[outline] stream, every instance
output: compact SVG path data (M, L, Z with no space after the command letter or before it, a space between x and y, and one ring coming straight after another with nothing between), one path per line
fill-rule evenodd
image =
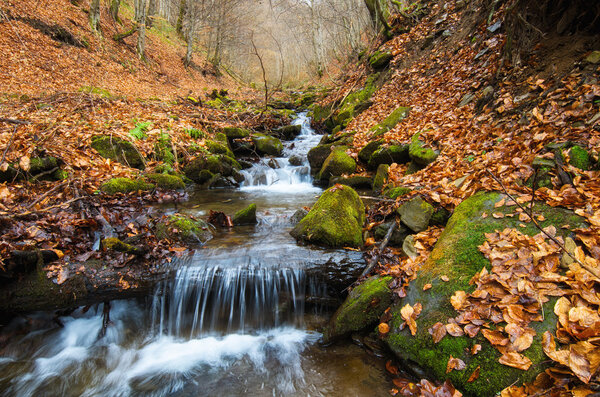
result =
M284 157L274 159L279 168L271 169L266 158L243 172L245 180L239 189L191 192L189 202L162 207L165 212L179 212L205 217L211 209L231 214L254 202L257 206L258 225L217 231L214 238L177 263L172 276L157 287L152 295L143 299L111 302L109 323L103 336L103 305L75 311L56 320L51 313L37 313L15 319L0 336L0 391L3 396L359 396L388 395L389 384L381 360L352 344L322 347L317 343L321 335L316 331L329 317L334 306L330 303L337 287L324 279L335 278L342 287L353 275L336 273L338 268L359 269L365 266L360 252L302 247L289 235L291 217L300 207L314 204L322 189L313 186L305 153L322 138L313 132L306 114L300 114L294 123L303 125L301 133L294 141L285 143ZM292 155L300 155L305 159L303 165L291 166L287 159Z

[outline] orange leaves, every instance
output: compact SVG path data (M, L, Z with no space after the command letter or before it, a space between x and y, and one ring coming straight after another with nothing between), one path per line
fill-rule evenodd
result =
M592 341L582 341L569 345L567 349L557 350L553 336L549 332L545 332L543 336L543 349L545 354L554 361L569 368L579 379L585 383L589 382L593 375L597 373L600 367L600 341L597 337Z
M532 363L530 359L516 352L507 352L500 357L499 361L501 364L516 368L523 370L528 370Z
M412 335L416 335L417 329L416 319L420 313L422 309L422 305L420 303L416 303L414 307L410 306L410 304L406 304L400 311L402 319L404 320L406 324L409 328Z
M451 298L451 303L455 310L460 311L463 307L467 301L467 294L463 291L456 291L452 297Z
M447 364L446 373L448 373L454 370L456 370L460 371L465 369L466 368L466 364L461 359L455 358L451 355L450 356Z
M438 343L445 336L447 332L446 327L442 324L443 323L437 322L427 331L432 335L434 343Z

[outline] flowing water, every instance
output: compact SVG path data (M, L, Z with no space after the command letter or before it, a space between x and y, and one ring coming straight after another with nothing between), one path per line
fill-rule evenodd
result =
M182 212L204 217L211 209L231 214L251 203L257 203L258 225L217 231L214 239L180 262L172 277L158 286L153 296L137 301L115 301L110 304L110 321L103 335L103 305L87 310L81 309L60 318L61 327L50 314L40 313L17 319L0 334L0 390L6 396L306 396L361 396L388 395L387 384L380 362L354 345L323 348L316 344L321 335L313 329L329 315L320 303L328 300L332 289L322 279L330 268L359 268L364 265L359 253L299 246L289 234L291 215L300 207L313 204L321 190L312 185L305 153L321 139L311 129L304 114L294 122L302 125L302 131L295 141L287 144L282 158L274 159L280 168L272 169L265 160L242 172L247 179L239 190L196 191L184 205L164 208L168 212ZM304 156L304 164L291 166L287 159L292 155Z

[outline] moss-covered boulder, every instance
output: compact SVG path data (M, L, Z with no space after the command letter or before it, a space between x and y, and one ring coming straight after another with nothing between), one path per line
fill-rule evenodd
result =
M57 158L50 156L46 157L35 157L30 159L30 167L28 171L29 175L37 175L41 173L49 171L59 167L59 162Z
M324 192L309 212L294 228L290 233L296 239L320 245L332 247L342 247L347 246L358 247L363 245L362 227L365 221L365 207L358 195L350 186L336 185Z
M467 396L493 396L509 385L532 381L538 373L544 370L549 361L542 351L541 343L543 331L548 330L554 334L557 319L553 311L554 299L544 305L545 321L530 324L537 332L531 347L522 352L534 363L528 371L519 370L499 363L500 353L480 334L474 338L445 336L436 345L428 331L437 321L447 325L449 319L458 316L450 301L455 291L473 292L474 286L468 282L484 267L490 270L490 263L477 248L487 240L485 234L510 228L517 228L521 233L536 235L540 232L531 222L520 228L518 216L497 218L491 216L483 217L483 213L499 213L510 214L515 212L515 206L495 208L495 204L502 199L509 200L503 194L492 192L477 193L457 207L429 257L418 273L418 278L409 285L406 298L392 306L391 330L386 342L398 357L410 360L440 380L449 378L456 387ZM544 214L545 220L540 223L543 228L554 224L558 234L570 233L561 227L568 224L570 229L584 226L583 219L564 209L550 207L542 203L536 203L534 212ZM414 306L418 301L422 306L422 312L416 320L417 331L414 337L408 329L399 330L403 320L400 313L401 308L407 304ZM450 356L463 360L466 365L464 370L445 373ZM476 343L483 347L478 354L473 355L469 352ZM479 368L480 376L469 383L470 375Z
M328 104L324 105L314 104L310 113L309 114L316 123L321 123L323 122L330 117L332 110L333 104Z
M424 167L433 162L434 162L438 155L434 150L425 147L423 142L419 138L421 133L417 133L412 137L411 142L409 146L409 156L412 161L416 164L420 166Z
M333 176L340 176L346 174L352 174L356 169L356 163L354 159L346 153L344 149L337 149L332 151L326 159L318 175L318 179L322 181L328 181Z
M249 136L250 136L251 132L247 129L236 127L224 127L223 132L229 140L230 139L236 139L245 138Z
M181 214L176 214L164 217L156 224L156 236L161 239L165 239L166 238L188 244L203 244L210 240L213 236L209 225L202 220Z
M274 130L272 134L282 140L290 141L294 139L301 133L302 127L301 125L288 125Z
M323 332L323 339L326 344L338 338L353 332L362 330L376 323L385 310L392 302L392 292L389 285L392 280L391 276L383 277L375 276L369 278L352 290L345 301L332 317L328 325Z
M183 180L180 176L176 175L154 173L152 174L147 174L146 178L153 183L158 187L162 189L169 190L174 190L181 189L185 188L185 184Z
M358 153L358 159L365 164L368 164L369 161L374 152L379 149L383 142L382 140L376 140L370 142L361 149Z
M384 195L389 198L391 199L395 199L401 196L408 194L412 192L412 189L404 187L392 187L394 188L389 188L384 191Z
M101 244L104 250L110 251L114 251L132 254L139 255L145 253L145 250L130 244L122 241L118 238L114 237L109 237L101 240Z
M569 151L569 164L581 170L585 171L589 170L591 161L590 160L589 152L579 145L574 145Z
M283 144L278 138L262 134L256 134L251 138L258 152L265 155L277 156L281 156L283 149Z
M219 154L227 156L232 158L236 158L235 157L227 141L206 140L205 143L207 148L210 153L215 154Z
M378 168L381 164L385 164L389 165L393 163L402 164L407 163L410 159L408 152L408 145L399 144L401 145L393 145L385 147L381 147L374 152L371 156L368 162L368 168L374 170Z
M120 178L113 178L101 185L100 190L105 193L110 195L118 193L129 193L139 191L148 191L154 189L155 185L149 183L142 179Z
M255 224L257 223L256 212L257 206L253 203L247 207L235 213L233 220L234 225L244 225Z
M231 176L235 174L237 170L241 169L240 164L234 159L225 155L202 155L195 158L186 165L183 170L186 176L186 177L199 184L203 184L213 177L214 175L219 174L225 177Z
M434 212L434 207L425 201L420 197L415 197L398 208L397 212L401 217L401 221L412 230L416 233L426 230L428 228L430 220Z
M340 184L349 186L355 189L372 189L373 178L365 176L355 175L354 176L342 177L344 176L331 177L329 181L329 185L332 186L336 184Z
M311 172L316 173L320 171L324 163L327 158L331 153L333 144L326 144L324 145L318 145L314 147L308 151L307 156L311 168Z
M102 157L110 159L131 167L139 169L145 169L145 163L142 156L135 146L131 143L115 136L96 136L92 138L91 145Z
M369 57L369 63L372 68L376 70L382 69L386 67L393 58L393 55L388 51L377 51Z
M372 190L375 192L381 192L385 184L387 183L389 170L389 165L385 164L380 164L377 169L376 174L373 180Z
M408 116L410 111L410 107L398 107L393 111L380 123L371 128L374 138L382 135L394 128L397 124Z

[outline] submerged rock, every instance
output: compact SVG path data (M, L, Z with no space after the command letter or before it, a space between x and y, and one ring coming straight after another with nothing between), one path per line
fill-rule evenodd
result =
M235 213L233 220L234 225L242 225L255 224L257 223L256 212L257 206L253 203L247 207Z
M363 245L362 227L365 221L365 207L358 195L350 186L336 185L323 193L311 210L293 229L290 234L298 240L331 247L342 247L347 246L358 247Z
M115 136L96 136L92 138L91 146L103 157L110 159L131 167L141 169L145 169L145 163L143 158L135 146L131 143Z

